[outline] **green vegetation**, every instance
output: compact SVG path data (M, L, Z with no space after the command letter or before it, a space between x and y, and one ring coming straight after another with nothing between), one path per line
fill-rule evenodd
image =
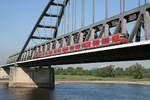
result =
M150 81L150 69L146 69L140 64L137 63L125 69L118 67L113 66L115 65L111 65L101 68L99 68L95 70L86 70L80 67L75 68L69 67L67 69L59 68L55 68L55 75L56 79L60 79L73 80L112 80L129 81Z

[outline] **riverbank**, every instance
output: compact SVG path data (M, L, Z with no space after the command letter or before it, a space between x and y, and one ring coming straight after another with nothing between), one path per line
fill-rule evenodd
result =
M56 79L55 83L57 84L70 83L106 83L121 84L139 84L146 85L150 85L150 78L136 79L135 79L131 77L126 77L128 76L124 77L104 77L106 78L102 77L92 76L83 75L77 76L79 75L55 75L55 79Z
M57 80L56 79L55 84L59 84L70 83L97 83L110 84L133 84L146 85L150 85L150 81L100 81L94 80L96 81L92 80L91 81L89 80Z
M109 80L111 81L106 80L108 81L100 80L72 80L60 79L56 79L55 82L55 84L59 84L70 83L98 83L103 84L101 83L106 84L104 83L109 84L133 84L146 85L150 85L150 81L120 81L114 80L116 81ZM8 84L9 81L7 80L0 80L0 85Z

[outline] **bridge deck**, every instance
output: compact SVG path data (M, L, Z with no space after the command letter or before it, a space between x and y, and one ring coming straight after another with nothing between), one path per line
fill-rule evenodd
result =
M137 60L145 60L150 59L150 40L146 41L131 43L118 45L107 47L93 49L76 52L64 54L52 56L41 58L25 61L18 62L10 64L4 65L2 67L8 66L12 66L18 64L16 65L22 66L26 66L24 67L31 66L46 66L51 65L68 64L84 63L97 62L103 62L116 61L120 61Z

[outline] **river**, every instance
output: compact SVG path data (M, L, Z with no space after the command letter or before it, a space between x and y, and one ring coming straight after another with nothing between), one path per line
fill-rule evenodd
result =
M150 100L150 86L148 85L143 85L125 84L108 84L90 83L66 83L62 84L57 84L54 90L50 89L42 88L37 89L29 88L8 88L5 86L0 86L0 100Z

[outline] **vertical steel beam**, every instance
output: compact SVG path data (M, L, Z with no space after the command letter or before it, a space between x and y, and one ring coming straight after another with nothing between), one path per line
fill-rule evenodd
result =
M147 4L147 0L145 0L145 4Z
M74 39L73 35L70 35L70 45L73 45L74 43Z
M104 28L106 26L103 26L103 28L102 28L98 37L101 38L104 32Z
M92 13L92 18L93 16L92 20L93 25L95 21L95 0L93 0L93 4Z
M105 21L108 17L108 0L105 0Z
M54 49L51 47L53 47L53 43L51 41L50 46L50 50Z
M90 38L89 40L93 40L95 38L95 34L96 30L95 29L91 29Z
M120 14L122 14L122 0L120 0Z
M140 8L141 4L141 0L138 0L138 5Z
M104 32L104 36L109 36L109 25L107 23L105 26Z
M124 17L125 7L125 0L123 0L123 15Z
M56 40L56 48L59 48L59 42L60 41Z
M63 47L66 46L67 46L66 40L67 39L63 38Z
M81 17L81 25L83 28L84 24L84 20L85 16L84 11L85 10L84 7L85 9L84 4L85 6L84 2L86 1L82 0L82 4L81 7L82 5Z
M79 41L81 44L83 41L83 37L84 33L82 32L80 32L80 35L79 38L80 36Z

